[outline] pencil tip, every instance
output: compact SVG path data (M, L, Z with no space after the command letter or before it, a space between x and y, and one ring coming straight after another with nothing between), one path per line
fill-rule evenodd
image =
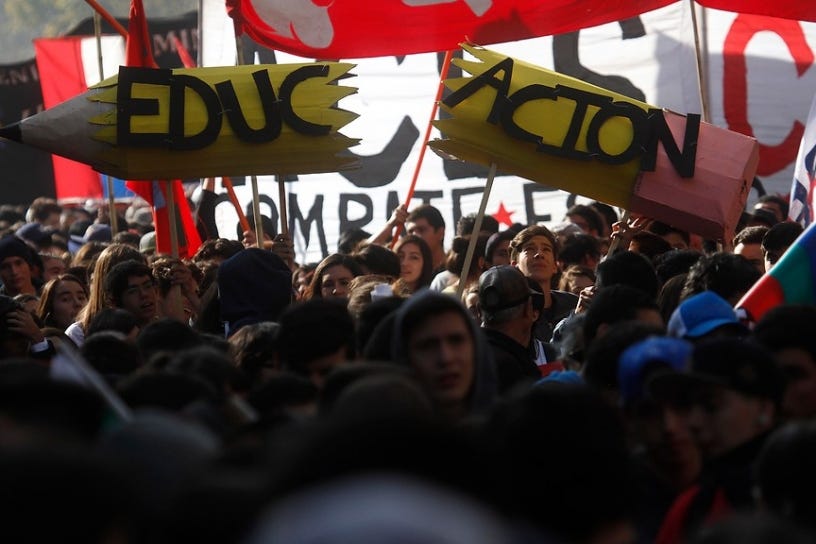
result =
M2 127L0 127L0 137L19 142L22 142L22 133L19 122L14 124Z

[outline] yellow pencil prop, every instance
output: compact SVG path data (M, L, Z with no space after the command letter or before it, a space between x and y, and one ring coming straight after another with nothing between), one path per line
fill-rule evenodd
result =
M259 65L171 70L121 67L118 75L96 85L83 94L11 126L0 128L1 136L88 164L101 172L125 179L157 179L266 174L301 174L338 171L356 166L353 158L339 155L359 141L340 134L339 130L358 116L335 106L340 99L356 92L355 88L335 84L337 80L346 76L353 64L324 62L313 64Z

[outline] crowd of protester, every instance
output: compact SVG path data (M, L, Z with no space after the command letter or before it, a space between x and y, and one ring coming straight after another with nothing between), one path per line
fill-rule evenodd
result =
M42 197L25 209L0 205L0 493L8 541L292 543L381 542L466 544L563 543L567 544L812 542L816 533L816 422L816 307L783 305L748 324L733 306L803 231L788 220L785 199L765 196L745 215L733 240L709 241L646 217L621 222L615 209L598 202L574 205L557 225L499 225L492 217L460 219L449 248L442 213L430 205L397 208L380 232L346 231L335 253L316 263L296 263L292 242L267 219L260 245L252 231L240 232L238 241L218 236L205 190L196 209L203 243L189 259L157 254L152 212L144 203L132 202L111 227L106 207L64 206Z

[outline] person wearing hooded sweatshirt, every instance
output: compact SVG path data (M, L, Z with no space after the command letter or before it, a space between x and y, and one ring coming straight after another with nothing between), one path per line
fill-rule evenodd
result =
M478 328L465 307L455 298L425 289L414 295L399 308L394 323L392 349L392 361L411 367L418 382L426 391L439 412L451 421L457 421L488 408L496 395L496 372L483 334Z

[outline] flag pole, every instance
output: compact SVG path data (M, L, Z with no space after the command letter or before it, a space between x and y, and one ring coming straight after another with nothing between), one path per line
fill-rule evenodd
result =
M696 66L698 78L698 86L700 95L701 105L702 120L706 122L710 122L710 116L707 95L707 80L705 75L699 31L696 10L696 4L695 0L689 0L690 10L693 29L693 33L695 49Z
M490 166L478 213L475 219L464 262L457 289L457 298L461 300L465 287L467 276L472 263L486 208L496 173L497 167L496 163L492 162Z
M247 218L242 209L234 189L234 187L230 177L224 176L222 179L222 184L226 190L231 201L237 213L243 231L247 231L252 228L249 223Z
M282 175L276 175L279 194L279 213L281 225L281 234L288 236L289 232L288 226L286 192L284 176Z
M95 11L98 14L108 22L123 38L127 38L128 33L124 26L122 25L107 11L95 0L85 0L87 4L91 6Z
M433 126L432 123L436 117L440 101L444 91L444 82L448 74L453 55L453 50L448 50L445 54L440 72L440 78L436 96L433 103L430 117L428 122L417 162L405 201L406 210L410 205L418 179ZM403 224L397 224L390 248L394 248L402 232Z
M259 193L257 175L251 175L252 205L257 248L263 248L264 237L263 226L260 209ZM239 66L245 63L243 47L240 37L236 32L235 36L237 59L237 63Z
M108 174L103 174L107 190L110 224L112 237L118 233L118 215L116 211L115 202L113 180ZM94 30L96 42L99 77L100 81L105 79L104 74L103 59L101 43L101 16L98 11L94 11L93 21L94 25Z
M164 181L166 188L166 201L169 220L169 225L171 248L171 253L172 257L177 258L179 257L179 245L177 225L177 220L176 205L173 180L166 180Z

